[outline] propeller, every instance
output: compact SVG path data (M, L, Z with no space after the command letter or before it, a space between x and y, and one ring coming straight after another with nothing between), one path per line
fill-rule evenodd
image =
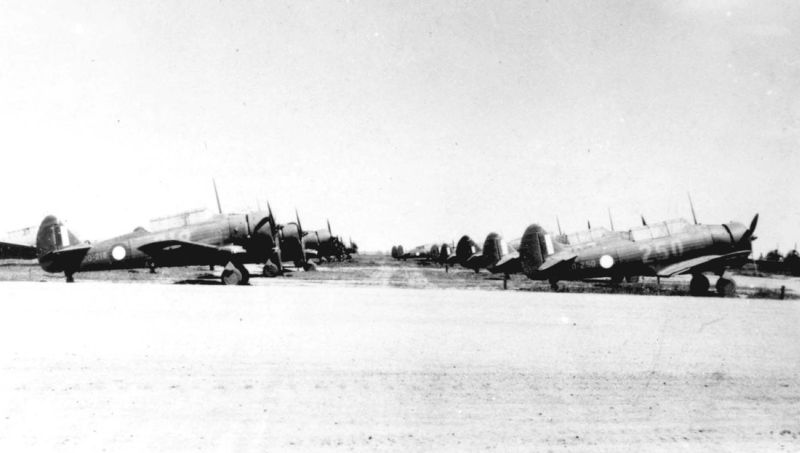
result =
M640 215L642 224L643 226L647 226L647 223L643 215Z
M326 219L327 223L328 233L332 235L332 230L331 228L329 219Z
M740 240L742 243L746 241L752 241L756 239L753 235L755 231L758 222L759 214L756 214L752 220L750 226L745 232Z

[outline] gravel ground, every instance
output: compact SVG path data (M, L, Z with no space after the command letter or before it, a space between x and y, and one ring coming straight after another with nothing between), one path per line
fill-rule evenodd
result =
M21 282L0 282L0 451L313 451L317 450L444 451L799 451L800 443L800 301L792 301L441 289L407 289L379 286L326 285L289 279L260 279L253 287L123 284L83 281L76 284Z

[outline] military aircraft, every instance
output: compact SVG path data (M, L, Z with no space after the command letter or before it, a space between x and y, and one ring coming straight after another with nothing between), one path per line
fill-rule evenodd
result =
M481 267L482 257L482 250L478 244L467 235L463 235L456 244L455 251L448 259L448 265L452 266L456 264L460 265L465 268L473 270L477 273Z
M434 244L425 244L414 247L406 252L401 245L395 246L395 254L396 259L405 260L413 259L414 260L429 260L438 259L439 253L438 245Z
M0 259L10 259L31 260L37 258L36 241L36 226L12 231L7 233L6 238L0 240Z
M151 232L139 227L131 233L95 243L83 243L54 216L46 216L38 229L36 246L38 261L45 271L53 273L64 273L68 282L73 282L75 272L95 270L165 267L195 265L225 265L221 278L224 284L246 284L250 278L244 263L262 263L264 276L274 276L281 272L281 250L276 238L281 236L281 241L287 243L270 210L266 212L253 212L246 214L220 214L207 221L155 232Z
M303 230L299 215L295 210L296 221L277 226L277 236L279 245L276 259L282 263L292 262L296 267L300 267L307 271L312 271L316 270L316 265L309 260L309 257L315 255L313 251L306 249L303 239L308 233Z
M307 253L318 258L320 263L325 261L349 259L351 254L357 252L357 245L354 249L352 241L350 241L351 247L346 247L340 236L333 236L330 221L327 221L327 229L316 230L306 233L303 239L303 246Z
M690 294L703 296L708 290L710 281L702 274L712 271L720 276L716 284L717 294L729 296L735 294L736 286L733 280L724 277L725 270L732 267L739 267L747 261L751 251L758 219L757 213L748 227L738 222L716 225L704 225L696 223L692 224L683 219L672 220L638 227L627 232L627 238L621 237L615 240L568 245L552 240L551 236L540 225L532 224L525 230L520 244L519 257L523 273L532 279L549 281L553 289L557 289L559 280L578 280L600 277L610 277L615 281L627 276L655 276L659 278L691 273Z

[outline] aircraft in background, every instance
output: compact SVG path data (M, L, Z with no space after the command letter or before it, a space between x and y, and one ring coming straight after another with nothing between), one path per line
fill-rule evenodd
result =
M716 284L717 294L728 296L735 294L736 286L733 280L724 277L725 270L732 267L740 267L747 261L752 249L752 243L758 219L757 213L748 227L738 222L716 225L706 225L690 223L683 219L650 224L629 230L625 235L615 240L593 242L571 245L556 241L539 225L533 224L525 230L520 244L519 257L523 273L532 279L549 281L553 289L557 289L559 280L578 280L600 277L610 277L614 280L635 276L669 277L682 274L691 274L690 293L694 295L705 295L709 289L709 280L702 274L712 271L720 276Z
M306 233L303 239L303 246L307 253L318 258L320 263L324 261L330 261L334 259L340 261L351 258L351 253L357 252L357 246L353 247L353 243L350 239L350 247L347 247L339 236L333 236L330 221L327 221L327 229L316 230Z
M36 259L37 255L36 242L36 227L32 226L8 232L5 238L0 241L0 259L10 259L31 260Z

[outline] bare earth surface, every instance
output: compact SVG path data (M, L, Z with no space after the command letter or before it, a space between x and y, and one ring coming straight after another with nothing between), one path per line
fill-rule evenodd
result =
M0 451L383 451L800 451L800 301L792 300L733 299L445 289L429 289L432 273L382 267L368 271L382 283L374 286L303 281L305 277L254 280L253 287L112 283L83 279L76 283L0 282ZM414 282L412 289L391 287L404 279Z

